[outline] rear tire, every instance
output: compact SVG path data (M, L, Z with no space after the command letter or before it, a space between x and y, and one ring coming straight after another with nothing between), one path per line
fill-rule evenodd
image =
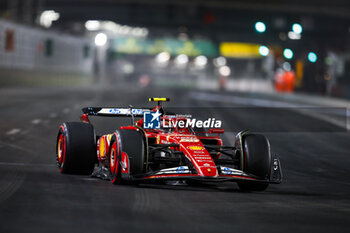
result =
M70 174L79 174L88 175L92 173L96 160L96 140L94 129L92 125L90 124L78 122L66 122L68 123L63 123L60 127L57 139L56 150L56 154L57 164L59 168L61 173Z
M242 170L247 173L257 176L261 179L265 180L269 179L270 175L271 157L270 149L270 145L268 139L264 135L256 134L247 134L243 136L243 166ZM263 183L251 181L239 181L238 184L239 188L244 191L263 191L268 187L269 183Z

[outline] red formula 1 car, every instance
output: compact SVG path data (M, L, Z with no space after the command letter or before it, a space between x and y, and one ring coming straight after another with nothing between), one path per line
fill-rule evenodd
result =
M161 105L161 101L168 101L168 98L150 98L150 101L155 101L159 104L152 109L121 108L89 107L83 109L82 122L70 122L64 123L60 126L57 141L57 163L61 173L90 175L111 181L113 184L134 183L150 181L179 180L189 183L198 181L211 182L233 181L238 183L240 189L247 191L261 191L266 189L270 183L280 183L282 179L282 173L279 159L271 156L269 140L264 136L259 134L252 134L242 131L236 135L235 146L224 146L219 135L223 133L223 129L212 128L205 132L197 132L191 127L181 127L179 122L187 120L186 116L168 114ZM96 135L93 127L87 116L96 116L131 117L132 125L121 127L110 134L100 136ZM158 127L150 127L144 121L147 114L152 114L151 122L158 118ZM138 120L134 119L139 117L144 117Z

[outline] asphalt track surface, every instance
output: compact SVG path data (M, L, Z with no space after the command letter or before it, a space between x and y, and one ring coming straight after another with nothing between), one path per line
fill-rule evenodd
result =
M240 111L233 114L223 111L215 113L216 117L225 120L225 124L237 130L243 127L255 127L266 123L265 134L270 140L273 152L280 157L284 175L284 182L279 185L271 185L265 192L241 193L235 183L209 184L193 187L185 185L157 185L117 186L105 181L84 176L61 175L56 167L55 154L55 144L58 127L61 122L78 120L81 113L80 108L87 106L144 105L151 106L146 101L149 96L169 96L172 100L170 105L178 107L245 107L226 103L191 99L189 91L125 88L94 89L84 88L24 88L20 89L0 89L0 232L248 232L348 232L350 224L350 136L348 132L329 123L296 113L284 114L270 114L273 118L265 118L264 111L250 112ZM96 120L97 132L102 133L118 127L118 123L112 123L110 119ZM234 132L227 132L224 136L225 143L232 144ZM279 126L269 131L269 124ZM295 130L289 126L295 125Z

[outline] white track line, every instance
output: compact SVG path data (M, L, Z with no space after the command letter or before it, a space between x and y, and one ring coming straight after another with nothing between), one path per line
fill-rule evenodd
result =
M58 166L54 164L36 164L24 163L8 162L0 162L0 167L1 165L8 166L45 166L43 167L52 166Z
M12 129L6 132L6 135L14 135L19 133L20 131L21 133L21 129L15 128L13 129Z
M37 125L41 123L43 121L40 119L33 119L31 122L32 124Z
M36 155L37 155L37 153L32 151L33 150L27 149L26 148L16 145L17 144L6 143L2 141L0 141L0 145L3 146L11 147L11 148L23 151L29 154Z
M50 113L49 116L49 118L56 118L57 117L57 113Z
M62 112L65 114L67 114L71 111L70 110L69 108L65 108L65 110L64 108Z

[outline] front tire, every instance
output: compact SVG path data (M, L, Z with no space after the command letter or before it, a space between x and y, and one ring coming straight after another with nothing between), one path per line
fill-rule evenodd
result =
M122 146L122 152L126 153L127 158L128 156L129 162L129 171L131 175L137 175L141 174L145 172L145 163L144 165L146 158L145 143L143 133L139 131L127 129L123 129L125 130L120 130L120 138Z
M243 136L242 140L243 144L242 146L243 152L243 165L242 170L247 173L254 175L263 180L268 180L270 177L271 156L270 149L270 145L268 139L264 135L258 134L247 134ZM239 188L243 191L262 191L266 189L269 184L260 182L248 181L242 181L238 182Z
M112 176L112 184L117 184L136 183L132 181L132 176L137 175L144 173L145 169L144 160L145 162L145 145L144 138L142 132L134 130L127 129L123 129L116 132L112 137L110 151L109 155L110 163L110 169ZM122 167L121 163L123 164L124 168Z
M121 175L121 167L120 163L121 159L121 152L122 154L120 142L119 133L117 132L118 133L114 134L111 140L110 146L109 157L110 170L112 175L112 180L110 181L114 184L122 184L124 183L122 178Z
M90 124L78 122L68 122L61 125L58 134L56 148L56 154L57 164L59 169L61 173L70 174L78 174L87 175L91 174L94 168L95 163L96 159L96 143L94 129L92 125Z

